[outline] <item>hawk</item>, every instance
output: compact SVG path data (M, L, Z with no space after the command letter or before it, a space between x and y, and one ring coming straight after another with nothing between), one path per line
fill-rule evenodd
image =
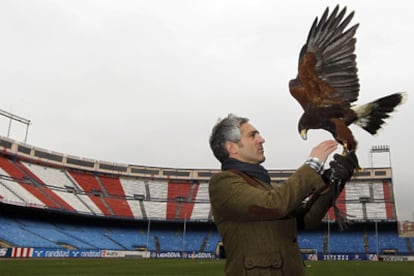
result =
M362 105L356 106L352 104L358 99L360 86L357 73L356 56L354 52L356 40L355 35L359 23L347 28L354 15L353 11L346 16L346 6L339 12L339 4L334 9L330 15L327 7L319 21L317 16L309 32L306 43L300 51L297 77L289 82L289 89L291 94L299 103L304 111L298 123L298 131L303 139L307 139L307 130L312 129L323 129L329 131L338 143L343 144L344 152L357 150L357 142L348 126L354 124L359 126L374 136L382 126L385 120L397 105L401 104L406 96L404 92L392 94Z

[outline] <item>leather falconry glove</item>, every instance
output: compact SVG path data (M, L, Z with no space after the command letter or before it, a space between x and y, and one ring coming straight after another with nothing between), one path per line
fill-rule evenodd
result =
M355 170L359 168L359 163L354 151L350 151L345 156L343 155L335 154L333 160L329 163L330 169L326 170L322 176L326 183L327 182L330 187L330 191L332 194L332 205L334 209L335 216L341 232L346 226L346 214L343 214L336 205L336 199L339 195L343 189L347 181L349 181L353 175Z
M322 176L325 181L326 182L333 188L336 190L336 197L343 190L345 183L349 181L353 175L355 170L359 168L359 163L354 151L350 151L344 156L339 154L335 154L332 161L329 164L330 168L324 172ZM331 185L335 183L335 187L331 186Z

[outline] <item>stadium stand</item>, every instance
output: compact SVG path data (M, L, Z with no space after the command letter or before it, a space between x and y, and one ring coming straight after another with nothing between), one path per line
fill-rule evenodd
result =
M81 188L83 193L84 192L87 194L91 200L99 209L104 215L114 215L113 211L109 209L109 205L104 201L104 195L100 186L96 178L93 174L81 172L74 171L70 171L69 173Z
M0 136L0 246L91 249L173 251L216 252L221 239L214 225L210 209L208 190L208 180L215 170L182 170L166 168L154 168L132 165L116 164L54 153L26 145ZM391 168L370 168L358 174L348 183L336 202L352 223L346 231L338 232L334 224L335 216L332 208L328 211L320 230L299 232L298 243L301 248L329 254L375 254L379 252L385 254L413 254L413 238L409 236L399 237L399 233L392 186ZM272 170L271 174L273 183L280 183L294 171ZM412 226L401 226L405 233L411 233Z
M317 250L315 251L319 252L323 252L324 238L324 232L318 229L318 231L313 231L301 232L299 233L298 242L300 248Z

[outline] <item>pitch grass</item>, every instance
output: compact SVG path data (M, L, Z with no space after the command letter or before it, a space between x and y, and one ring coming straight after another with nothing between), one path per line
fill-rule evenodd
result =
M223 275L224 261L220 260L158 259L0 259L0 275L45 275L101 275L161 275L200 276L204 275L208 276ZM306 262L306 275L309 276L373 276L385 275L400 276L414 276L414 262L384 262L354 261L321 261L319 262Z

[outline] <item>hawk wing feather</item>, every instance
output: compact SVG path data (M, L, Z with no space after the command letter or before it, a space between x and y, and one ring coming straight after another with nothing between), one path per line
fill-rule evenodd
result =
M306 43L302 48L299 58L298 75L296 79L290 82L290 92L298 101L305 110L309 105L319 106L323 106L334 103L347 106L358 99L359 91L359 82L357 74L356 57L354 53L356 40L354 36L359 25L357 24L345 30L354 16L354 11L345 18L346 7L340 11L337 5L329 16L329 8L326 9L320 19L316 17L309 32Z
M350 106L358 99L360 86L357 71L355 48L356 40L355 35L359 24L348 27L354 15L353 11L346 16L346 7L339 11L338 4L330 14L327 7L323 13L319 21L317 16L308 34L306 42L300 50L297 77L289 82L289 89L291 94L301 105L304 111L298 123L298 131L303 139L307 139L307 130L312 129L323 129L329 131L337 142L344 146L344 151L351 151L356 149L358 144L348 126L353 123L374 135L381 127L386 119L396 106L403 102L405 93L396 93L376 100L360 106Z

